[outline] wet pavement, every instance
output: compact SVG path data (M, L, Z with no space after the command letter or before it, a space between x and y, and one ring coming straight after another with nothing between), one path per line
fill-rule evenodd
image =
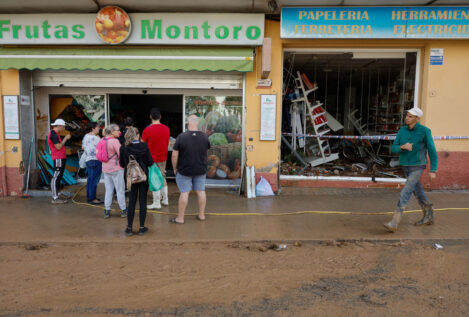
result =
M207 220L203 222L196 220L197 203L195 194L191 194L187 213L185 225L170 224L169 220L177 211L178 192L175 183L170 183L169 206L161 209L160 213L149 213L146 222L149 232L144 236L125 237L124 232L127 220L119 217L119 210L115 209L110 219L103 219L103 208L80 204L86 202L85 191L80 191L75 199L77 203L71 202L65 205L51 205L48 197L35 197L24 199L11 197L0 199L0 213L3 225L0 234L0 243L29 242L129 242L129 240L145 242L158 241L170 242L207 241L252 241L273 240L280 241L346 239L384 240L405 239L427 239L436 240L469 238L469 191L435 191L426 193L436 209L435 226L416 227L412 224L422 217L420 212L405 214L398 231L393 234L386 231L382 223L389 220L399 195L399 191L394 189L318 189L283 187L280 196L249 199L237 195L236 191L223 189L207 189ZM419 206L413 196L407 210L418 210ZM138 214L134 222L134 231L138 230ZM81 186L76 186L70 190L77 191ZM102 197L103 189L100 184L99 191ZM464 208L461 210L453 210L449 208ZM339 212L351 212L343 215ZM284 213L299 213L286 215Z

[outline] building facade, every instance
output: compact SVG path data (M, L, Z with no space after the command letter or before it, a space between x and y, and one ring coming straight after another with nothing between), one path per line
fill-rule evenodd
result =
M286 149L281 136L292 132L285 128L291 121L286 99L295 89L294 79L304 73L317 90L308 102L322 101L325 111L343 127L328 134L345 137L359 135L353 118L367 123L368 135L389 135L402 124L402 112L415 105L425 112L421 122L430 127L434 136L459 138L435 141L440 162L437 179L431 183L423 178L426 188L443 189L463 189L469 187L469 171L464 167L469 158L469 129L465 121L468 112L469 36L468 7L337 7L282 8L279 21L263 14L241 14L129 13L129 23L121 16L128 13L63 14L0 15L0 89L2 96L0 128L0 171L2 195L18 195L25 189L29 161L35 170L47 151L44 140L53 120L64 116L77 140L69 148L71 173L78 172L73 158L78 151L84 124L90 120L102 123L120 122L130 114L143 128L147 122L147 113L152 106L159 105L175 136L184 130L184 117L195 112L203 118L200 128L211 135L219 162L211 171L213 186L240 186L244 166L254 166L257 179L264 175L276 192L280 185L354 187L399 186L404 180L393 180L392 176L372 177L326 175L318 176L282 175L282 165ZM377 154L389 163L392 159L383 154L384 143ZM46 182L48 175L40 175Z

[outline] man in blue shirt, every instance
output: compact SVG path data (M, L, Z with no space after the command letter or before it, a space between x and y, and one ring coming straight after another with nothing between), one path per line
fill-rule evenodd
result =
M427 162L427 151L430 158L430 180L436 179L438 160L437 154L430 129L420 124L419 121L423 114L421 109L414 107L407 112L405 119L405 125L400 129L392 146L392 152L399 153L400 159L400 164L403 168L407 180L400 194L400 198L395 212L391 221L384 224L387 229L392 232L396 232L403 213L413 192L420 204L423 212L423 218L414 224L417 225L430 225L434 223L433 208L424 192L423 187L420 181L421 174L425 170Z

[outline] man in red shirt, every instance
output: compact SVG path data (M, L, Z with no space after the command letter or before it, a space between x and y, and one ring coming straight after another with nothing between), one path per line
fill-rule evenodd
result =
M59 198L58 189L65 170L66 156L66 151L65 144L71 137L70 133L63 138L63 141L60 136L60 132L64 131L66 122L62 119L56 119L54 123L51 124L52 128L48 135L47 140L53 162L53 166L54 172L53 176L51 180L52 202L54 204L61 204L69 202Z
M161 118L161 114L159 108L152 108L150 115L150 119L152 120L152 124L146 128L144 130L142 134L142 140L147 143L154 162L156 163L160 170L163 177L163 187L161 191L153 192L153 203L146 208L151 209L160 209L162 204L166 206L168 205L168 189L165 176L166 168L166 162L170 135L170 131L168 127L160 122Z

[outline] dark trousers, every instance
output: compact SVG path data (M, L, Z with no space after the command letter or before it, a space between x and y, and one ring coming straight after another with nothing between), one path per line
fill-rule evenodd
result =
M51 180L51 185L52 197L54 200L58 198L58 192L60 184L61 181L65 170L66 160L67 159L56 159L52 161L54 165L53 168L54 168L54 172L53 176Z
M139 213L140 227L144 227L146 217L147 209L147 194L149 185L147 181L142 183L132 184L129 196L128 213L127 220L128 218L128 227L131 228L133 224L133 221L135 213L136 201L137 203L137 196L139 200L139 209L140 209Z
M86 187L87 200L90 202L96 199L96 196L97 186L100 180L102 172L102 164L100 161L96 160L91 160L86 162L87 171L88 175Z

